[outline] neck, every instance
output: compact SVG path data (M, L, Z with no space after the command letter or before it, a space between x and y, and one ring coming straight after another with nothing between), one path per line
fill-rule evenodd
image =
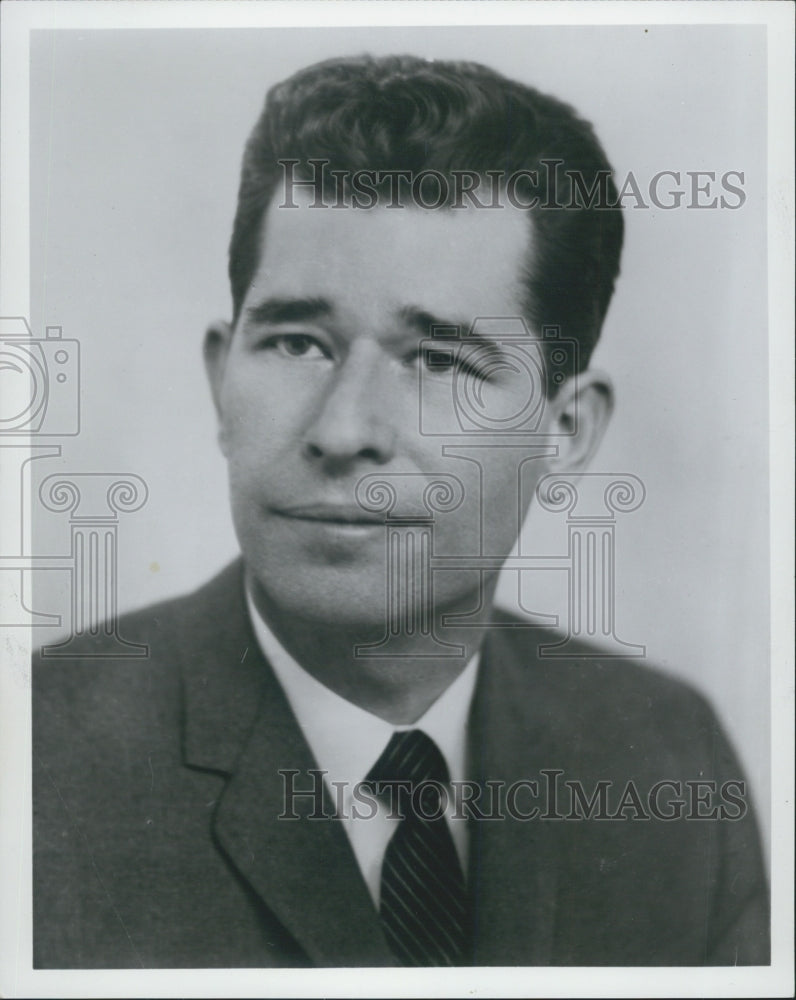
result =
M495 581L486 585L478 618L468 616L468 626L442 626L442 611L436 613L434 634L441 642L464 649L462 655L428 655L418 636L398 635L391 638L388 656L372 656L356 651L357 647L374 646L384 638L384 625L330 623L283 613L256 581L250 580L251 593L257 610L287 652L317 680L345 699L395 725L409 725L417 721L460 674L481 646L491 610ZM445 615L468 610L464 608L445 608Z

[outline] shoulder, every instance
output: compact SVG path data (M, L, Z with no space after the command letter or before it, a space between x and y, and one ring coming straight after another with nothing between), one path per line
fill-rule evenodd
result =
M621 759L626 765L635 761L641 769L654 760L657 769L688 767L695 772L716 767L737 771L734 755L708 699L692 685L641 659L609 656L597 645L581 644L571 647L567 656L546 656L544 647L562 638L546 630L506 627L494 630L488 644L487 669L493 671L513 713L523 718L525 728L542 727L555 745L572 747L579 755L604 762ZM520 622L507 616L500 620L510 626Z
M566 654L556 648L564 636L545 628L527 628L528 623L503 611L496 620L497 628L491 631L487 645L489 661L504 675L504 680L520 689L532 689L536 696L543 695L556 701L562 699L581 711L617 714L636 708L659 706L665 710L690 706L692 711L708 710L707 702L695 687L645 659L634 656L622 657L609 654L598 643L568 642Z
M107 622L94 631L72 638L68 645L40 649L32 658L32 680L34 740L37 746L57 746L76 732L112 742L135 731L145 740L150 733L174 722L179 711L181 674L185 661L200 663L212 655L216 638L234 615L231 609L237 608L240 616L244 615L241 565L236 562L194 593L168 600L122 615L116 623ZM121 637L128 645L123 647L108 639L109 635Z

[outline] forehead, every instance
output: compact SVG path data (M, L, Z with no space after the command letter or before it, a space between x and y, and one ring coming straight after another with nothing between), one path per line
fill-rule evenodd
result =
M470 322L477 316L517 315L524 297L521 279L531 248L532 235L527 213L512 207L491 210L474 207L433 210L411 207L392 209L382 206L369 209L321 207L313 209L307 196L294 208L281 208L275 199L268 208L261 238L259 265L247 295L248 302L270 295L323 296L340 308L392 310L408 305L423 307L433 314Z

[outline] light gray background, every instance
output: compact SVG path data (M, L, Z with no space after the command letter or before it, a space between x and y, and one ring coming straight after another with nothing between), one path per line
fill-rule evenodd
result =
M63 442L63 458L33 463L40 478L57 471L133 472L145 478L151 494L146 508L121 519L119 598L123 610L192 589L237 554L229 515L225 466L216 447L214 418L201 361L201 338L208 320L231 314L225 262L242 148L269 85L313 61L338 54L406 52L432 57L476 59L566 100L593 122L620 179L631 169L643 187L659 170L742 170L748 200L740 211L629 209L621 279L593 362L611 374L617 391L617 412L593 471L629 471L644 480L648 496L642 509L619 520L617 629L624 640L646 643L649 660L690 680L710 696L741 754L767 834L769 790L769 593L765 150L766 86L764 27L566 27L93 31L35 32L31 52L31 325L38 336L49 323L80 340L82 353L82 433ZM564 519L534 511L528 520L525 552L558 552L565 545ZM566 605L560 573L531 575L522 597L533 610L556 613ZM40 610L69 615L66 573L36 573L34 605ZM36 552L66 552L69 532L64 517L37 513ZM500 595L512 601L512 580L507 578Z

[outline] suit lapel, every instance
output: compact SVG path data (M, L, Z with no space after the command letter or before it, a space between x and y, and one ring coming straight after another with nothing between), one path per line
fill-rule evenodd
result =
M395 965L344 830L336 820L306 818L315 805L309 797L294 801L300 820L280 819L285 810L285 770L297 771L294 788L307 789L316 763L276 679L261 654L245 608L242 565L238 562L205 588L179 631L189 637L183 650L186 764L230 776L216 812L215 836L232 863L315 964L321 966ZM475 922L475 965L545 965L551 961L556 903L555 823L506 819L477 821L472 824L469 879ZM499 780L507 787L516 781L539 778L539 769L556 760L549 720L534 684L534 663L522 660L498 630L486 641L470 724L471 776L481 783Z
M186 721L185 742L187 764L220 771L230 776L216 811L214 832L220 845L242 876L317 966L395 965L395 961L385 941L376 912L345 833L336 819L309 819L316 805L310 796L293 798L297 819L286 819L286 782L293 780L297 791L313 787L309 772L317 767L283 692L260 652L246 613L240 564L210 585L214 592L208 594L207 615L196 621L192 637L193 662L189 658L184 676ZM279 771L299 771L293 779ZM327 803L325 813L334 813Z
M554 834L555 824L538 820L524 821L505 816L505 790L517 781L539 779L539 769L557 758L548 749L547 727L528 679L533 673L533 663L516 663L516 653L494 632L484 645L481 669L471 717L470 755L472 775L484 789L488 780L504 782L499 804L504 818L479 820L471 824L470 863L469 879L473 904L475 965L549 965L552 953L557 884L557 867ZM517 796L518 807L524 811L531 809L531 794L526 791Z

